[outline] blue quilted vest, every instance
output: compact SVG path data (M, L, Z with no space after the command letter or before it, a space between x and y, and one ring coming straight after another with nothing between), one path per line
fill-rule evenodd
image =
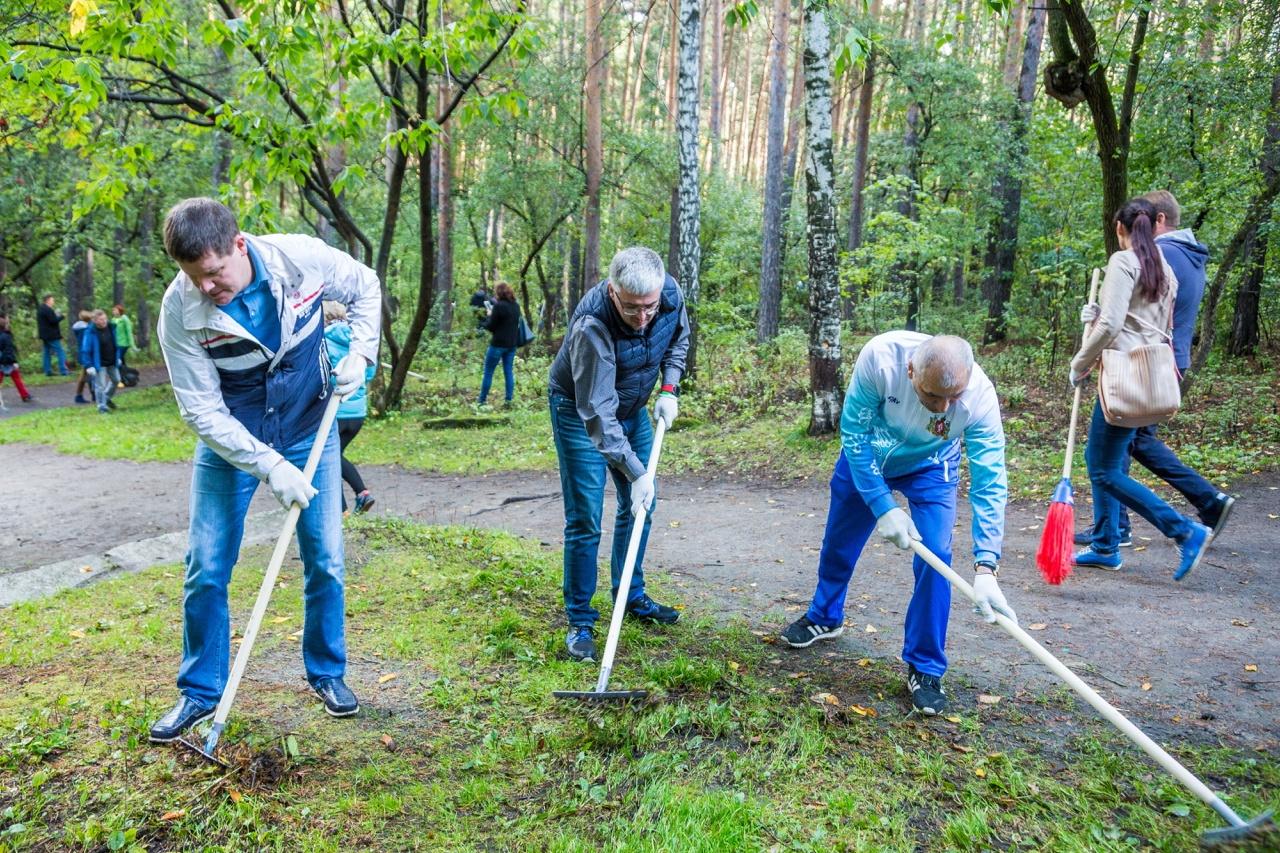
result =
M673 277L667 275L661 292L659 313L641 330L633 329L624 322L608 295L607 282L602 282L587 292L578 304L569 323L570 335L579 317L592 316L604 324L614 342L616 365L615 385L619 403L616 415L618 420L626 420L646 405L659 375L662 361L676 333L684 302L682 293ZM568 346L562 346L553 362L549 376L551 390L570 399L575 398Z

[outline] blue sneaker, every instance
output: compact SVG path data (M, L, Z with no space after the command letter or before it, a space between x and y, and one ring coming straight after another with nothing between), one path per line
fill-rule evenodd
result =
M1203 525L1195 522L1190 522L1192 528L1190 533L1179 545L1181 556L1180 564L1173 576L1175 581L1180 581L1188 574L1198 566L1202 559L1212 536L1210 529Z
M1085 546L1091 546L1093 539L1092 532L1082 532L1074 535L1073 539L1074 545ZM1126 548L1134 546L1131 534L1127 532L1122 532L1117 545L1122 548Z
M594 662L596 653L592 627L587 625L571 625L566 636L566 648L571 659L584 662Z
M675 624L679 618L679 612L674 608L657 603L646 594L642 594L627 603L626 608L627 615L645 622L664 624Z
M1121 557L1118 553L1104 554L1096 552L1091 547L1076 553L1073 558L1073 565L1090 567L1113 571L1119 570L1123 564Z

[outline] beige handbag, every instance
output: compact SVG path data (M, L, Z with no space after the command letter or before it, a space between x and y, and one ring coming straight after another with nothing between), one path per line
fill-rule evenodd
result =
M1135 428L1164 422L1178 412L1181 403L1180 374L1176 367L1171 334L1135 316L1135 320L1166 338L1164 343L1143 345L1126 352L1105 349L1101 354L1098 384L1099 399L1106 423L1119 427ZM1170 327L1172 323L1172 305L1170 305Z

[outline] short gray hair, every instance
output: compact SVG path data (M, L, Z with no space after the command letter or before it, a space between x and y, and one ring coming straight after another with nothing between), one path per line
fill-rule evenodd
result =
M922 374L933 374L944 389L953 390L965 387L972 373L974 358L971 345L965 339L952 335L939 335L926 340L916 348L911 357L912 366Z
M659 255L648 247L630 247L616 252L609 266L609 280L628 294L636 296L645 296L660 290L665 282L666 274L664 265Z
M220 258L231 253L239 230L234 214L224 205L212 198L196 197L179 202L168 212L163 227L163 241L166 252L173 260L183 263L199 261L211 252Z

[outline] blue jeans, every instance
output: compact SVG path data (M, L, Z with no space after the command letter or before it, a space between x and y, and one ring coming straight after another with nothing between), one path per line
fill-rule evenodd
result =
M64 376L68 375L68 370L64 348L61 339L50 341L43 341L43 371L46 376L52 376L52 361L51 356L55 355L60 374Z
M831 627L843 624L846 594L858 559L875 527L876 519L853 483L846 454L841 453L831 478L831 501L818 566L818 583L807 617L816 624ZM951 598L950 583L917 556L913 559L914 589L906 614L902 659L924 673L941 677L947 667L945 648ZM945 461L908 475L887 479L887 485L907 498L912 519L920 533L924 545L950 566L958 484L959 448Z
M227 587L239 553L247 509L260 481L229 464L201 441L196 444L191 491L189 546L185 561L183 657L176 682L183 695L208 707L217 703L227 682L230 656L230 625ZM313 483L319 491L298 520L297 537L304 568L303 584L304 614L302 649L307 679L313 684L323 678L343 676L347 659L344 632L344 556L342 536L340 458L336 429L330 432ZM313 443L309 439L285 450L283 456L301 469Z
M1138 429L1130 427L1119 427L1108 424L1103 415L1100 403L1096 402L1090 424L1085 456L1094 500L1093 551L1102 554L1114 554L1119 546L1119 517L1122 504L1142 516L1168 537L1181 541L1191 532L1190 521L1177 512L1152 491L1128 475L1128 462Z
M1193 469L1186 465L1157 436L1158 425L1137 428L1130 451L1130 457L1181 493L1196 509L1201 520L1211 526L1216 519L1216 510L1219 503L1217 489ZM1127 510L1122 507L1118 510L1119 518L1118 526L1122 538L1129 533L1130 524ZM1095 529L1093 533L1095 540L1100 532L1096 528L1097 519L1105 520L1111 511L1109 507L1105 506L1101 512L1095 511ZM1106 491L1092 495L1096 506L1100 502L1107 504L1114 500ZM1129 471L1129 459L1124 464L1125 474Z
M498 363L502 363L505 380L505 400L511 403L514 393L514 381L513 364L516 348L512 347L495 347L491 345L487 348L484 361L483 376L479 400L480 405L485 403L491 386L494 373Z
M591 603L596 590L598 549L600 540L606 471L613 478L618 497L615 515L611 562L611 595L616 599L632 527L630 483L624 474L610 467L590 439L573 401L553 392L550 397L551 424L558 457L565 516L563 572L563 595L569 625L593 625L600 615ZM647 464L654 434L646 411L642 406L637 413L620 424L640 462ZM626 602L630 602L644 594L643 560L653 514L647 514Z

